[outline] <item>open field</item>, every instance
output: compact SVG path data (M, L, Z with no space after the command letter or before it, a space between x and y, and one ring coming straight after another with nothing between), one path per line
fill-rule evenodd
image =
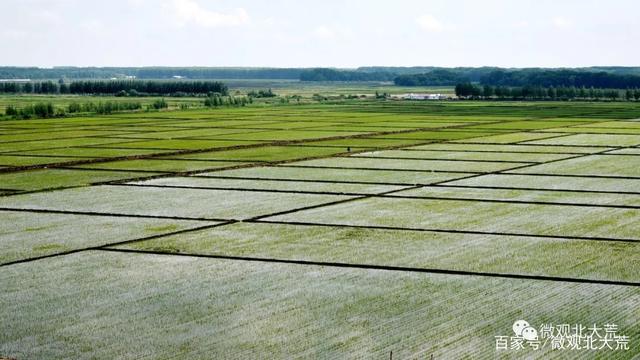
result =
M19 358L388 358L392 351L394 358L584 358L635 359L640 350L640 104L622 103L353 101L338 105L291 105L143 113L57 119L0 121L0 285L0 323L0 356ZM628 350L552 350L551 345L535 350L496 350L496 336L513 335L512 324L521 318L538 327L543 324L618 324L620 333L629 336Z
M270 89L280 97L297 96L303 97L302 102L310 102L313 95L320 95L324 97L336 97L353 95L372 97L376 92L397 95L412 93L438 93L454 96L454 87L408 87L396 86L391 83L369 82L358 83L336 82L302 82L295 80L224 80L229 87L229 94L235 96L244 96L251 91ZM71 103L126 102L138 102L144 107L153 103L159 97L127 97L105 96L75 95L44 95L26 94L16 95L0 94L0 115L3 115L7 106L11 105L21 108L28 105L45 102L50 102L61 108L65 108ZM185 96L187 97L164 97L170 109L178 109L182 104L193 108L202 107L204 103L204 97ZM260 98L253 100L257 103L278 103L280 98Z
M372 95L376 92L393 94L420 93L426 92L431 93L438 93L451 95L455 92L452 86L415 86L411 87L397 86L390 82L306 82L295 80L224 80L233 91L237 90L242 92L246 92L258 88L272 88L276 93L286 95L298 95L306 97L310 97L314 94L320 94L325 96L348 95Z
M20 107L27 105L44 102L51 102L60 107L66 107L71 103L84 103L113 102L139 102L144 106L151 104L158 97L127 97L105 96L60 95L30 95L0 95L0 113L4 114L6 107L9 105ZM200 105L204 100L194 97L174 97L166 99L171 108L177 108L181 104L194 105Z

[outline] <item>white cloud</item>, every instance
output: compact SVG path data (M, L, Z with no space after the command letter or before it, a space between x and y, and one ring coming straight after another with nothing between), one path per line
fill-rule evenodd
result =
M24 40L28 37L29 33L25 31L8 29L0 31L0 38L3 38L13 40Z
M127 0L127 2L131 7L138 8L143 6L146 5L146 0Z
M85 31L97 33L101 32L106 31L104 24L100 21L96 19L90 19L80 23L80 27Z
M314 29L313 34L316 38L323 39L332 39L336 37L336 32L330 28L324 25L321 25Z
M569 28L573 26L573 21L571 21L571 20L561 16L557 16L552 19L552 21L555 27L563 29Z
M444 23L432 15L428 14L420 16L416 20L418 25L424 30L431 32L441 32L452 29L452 26Z
M31 14L32 18L41 24L54 25L58 25L63 23L62 17L55 12L47 10L41 10L35 12Z
M175 15L178 25L194 24L203 27L211 28L216 27L221 27L240 26L250 23L250 18L246 11L242 8L238 8L229 13L221 13L208 10L200 6L196 1L190 0L173 0L168 9Z
M513 25L513 27L518 28L526 28L530 25L528 21L523 20L521 21L515 22Z
M277 25L278 22L277 21L274 17L268 17L262 21L263 24L267 26L273 26Z
M313 37L323 40L328 40L343 39L350 40L354 39L354 33L350 28L341 26L336 26L320 25L314 29L312 33Z

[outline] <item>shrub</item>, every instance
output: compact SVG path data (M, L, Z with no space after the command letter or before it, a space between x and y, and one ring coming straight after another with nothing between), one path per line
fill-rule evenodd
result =
M10 105L6 107L5 111L5 115L10 116L17 116L19 113L18 109L15 107L11 105Z
M53 117L55 113L54 107L52 103L38 103L33 106L33 111L36 116L37 117L42 118L46 118Z
M212 93L206 98L205 97L204 105L207 107L217 107L223 105L223 99L218 94Z
M163 97L154 101L150 106L153 109L158 110L168 108L168 104Z
M268 98L275 97L278 95L274 93L273 93L271 88L267 89L269 90L261 90L257 91L253 90L247 93L248 97L263 98Z
M67 110L70 113L74 113L81 112L82 108L82 107L80 104L73 102L68 105Z

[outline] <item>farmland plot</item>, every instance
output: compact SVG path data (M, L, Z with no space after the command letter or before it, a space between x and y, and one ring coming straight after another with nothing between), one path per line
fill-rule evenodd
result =
M456 172L492 172L516 167L519 165L525 165L528 163L511 163L491 162L457 161L455 162L443 160L398 159L377 159L349 157L350 158L328 159L312 160L291 164L288 166L311 167L345 168L362 169L382 169L380 170L393 169L411 171L433 171Z
M121 114L107 117L6 121L0 142L0 243L5 251L0 254L0 321L8 326L0 335L0 355L18 358L390 358L481 358L633 358L640 352L640 266L640 183L637 121L640 111L634 103L366 102ZM550 345L536 352L496 351L496 335L511 335L513 322L522 318L532 323L615 324L631 339L628 351L575 352L551 350Z
M577 134L575 135L564 136L560 137L533 141L528 141L527 144L558 145L583 146L631 146L640 145L640 135L621 135L599 134Z
M630 243L592 242L578 240L502 235L379 229L374 228L284 224L280 223L259 222L236 224L116 246L115 248L165 252L169 253L196 254L310 261L332 263L345 263L430 269L435 268L456 271L469 271L481 273L515 274L535 276L551 276L635 282L640 274L640 270L632 265L640 259L636 244Z
M540 190L561 190L593 192L618 193L622 194L629 193L640 193L640 179L606 178L595 177L573 176L569 177L548 175L535 176L512 173L501 173L488 175L466 179L452 181L448 183L451 186L463 186L483 188L489 188L493 187L504 188L524 188Z
M510 171L516 173L536 173L556 175L576 175L580 176L631 177L640 178L640 156L624 156L606 155L592 155L573 159L569 159L552 163L540 165L524 169Z
M0 255L0 263L4 263L60 253L85 248L160 235L191 228L214 224L213 222L190 221L152 218L95 216L48 213L37 213L14 211L2 211L0 214L6 223L0 231L0 241L3 245L3 251Z
M489 152L538 153L569 154L576 154L593 153L604 150L614 150L611 148L606 148L602 149L590 147L572 146L549 146L525 144L526 143L516 144L465 144L443 143L430 144L406 148L409 150L427 150L450 151L466 151Z
M412 197L430 199L455 199L484 201L499 201L519 203L542 203L562 205L564 204L581 205L591 205L605 207L609 206L614 207L636 207L640 208L640 194L591 192L557 191L548 191L548 189L537 190L507 189L467 188L441 186L427 187L398 192L388 196L405 197Z
M170 172L200 171L218 168L230 167L245 164L241 162L209 161L197 161L166 159L146 159L144 160L129 160L110 162L104 162L93 164L74 166L75 168L84 169L120 170L135 171Z
M369 184L363 183L316 182L310 181L297 181L289 179L284 180L257 180L237 178L180 177L154 179L132 183L141 186L147 186L212 189L236 189L244 191L254 191L267 190L283 192L302 192L331 193L335 194L348 193L361 195L382 193L402 189L406 187L402 185Z
M289 167L283 166L275 167L263 167L229 170L212 173L202 173L201 176L261 179L296 180L305 180L321 182L355 182L375 184L377 183L414 185L421 184L427 184L460 178L474 173L421 172L416 171L386 170L367 170L343 168L339 168L305 167L302 171L300 167L293 166Z
M126 171L122 172L116 171L107 171L83 170L79 169L75 170L67 169L45 169L41 170L0 173L0 186L13 189L29 191L73 186L82 186L100 182L128 179L153 175L156 173Z
M462 151L452 151L418 150L414 151L402 150L391 150L362 153L353 156L356 157L375 157L403 159L409 158L413 159L438 160L456 160L479 161L488 162L492 161L503 162L542 162L567 158L572 157L571 154L528 153L508 152L476 152L461 148Z
M640 209L603 208L599 207L588 208L572 205L550 205L488 202L461 200L437 200L390 198L369 198L358 201L267 218L276 221L283 221L343 225L401 227L413 229L436 229L452 231L469 231L529 235L563 236L570 237L629 239L640 241Z
M143 350L146 356L159 357L179 354L189 357L203 358L217 355L234 358L252 357L267 353L284 357L294 354L319 353L336 356L373 357L387 355L392 349L397 356L417 356L434 353L438 356L494 356L493 336L510 330L513 316L552 321L548 314L562 308L574 309L562 320L579 323L585 317L601 322L613 320L633 336L637 336L638 320L636 312L640 296L634 288L601 285L558 283L427 274L325 268L160 256L89 252L39 262L34 269L43 276L19 280L24 264L17 265L0 275L6 287L0 297L3 323L13 323L12 332L2 332L2 352L24 357L106 357L133 358ZM10 299L27 297L33 300L15 303ZM473 312L463 299L473 299ZM158 327L163 327L164 336L159 336ZM461 345L451 348L450 341ZM551 355L551 349L539 356Z
M324 267L197 258L90 251L6 268L0 275L5 290L0 294L1 322L12 324L10 330L0 333L0 351L20 357L120 358L182 356L192 358L250 358L268 354L278 357L312 354L333 357L386 357L391 350L398 357L496 357L494 335L510 332L514 318L524 317L538 322L564 321L577 324L587 318L599 323L614 321L632 338L640 336L637 309L640 304L638 289L622 286L542 281ZM538 352L540 357L548 357L554 354L550 347ZM620 358L630 357L631 352L622 352ZM31 271L42 275L29 277Z
M175 217L197 219L241 219L342 200L348 197L334 195L304 194L279 194L268 192L255 192L248 194L240 191L191 189L121 186L98 186L87 188L87 187L54 192L29 194L0 198L0 207L20 209L32 209L83 212L95 212L105 214L113 214Z

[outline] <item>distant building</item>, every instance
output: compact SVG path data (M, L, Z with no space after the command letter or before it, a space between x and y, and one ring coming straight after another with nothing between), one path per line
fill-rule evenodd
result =
M29 79L0 79L0 82L18 83L23 83L32 81Z
M116 77L111 77L110 80L122 80L120 79L132 80L136 79L136 76L128 75L119 75Z
M402 96L403 99L408 100L444 100L449 98L449 97L443 94L439 94L419 93L410 93Z

